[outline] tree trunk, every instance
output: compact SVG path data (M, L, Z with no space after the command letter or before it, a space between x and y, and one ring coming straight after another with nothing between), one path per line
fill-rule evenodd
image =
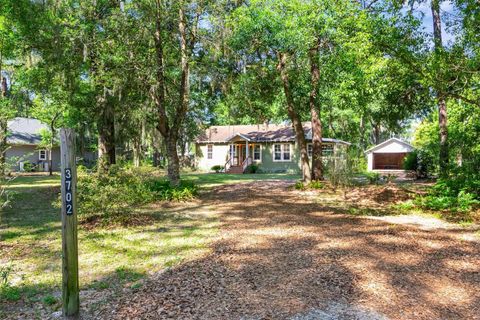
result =
M449 153L448 138L447 115L447 107L443 88L436 88L436 92L437 96L439 113L439 156L440 176L447 176L449 168ZM442 40L441 20L440 11L440 0L431 0L431 6L433 25L435 51L436 67L441 68L439 61L441 57L443 47Z
M168 162L167 167L167 172L169 180L172 185L177 186L180 182L180 168L179 159L177 151L177 139L174 137L170 137L166 139L166 145Z
M133 139L133 158L134 166L136 167L140 167L141 162L142 158L142 148L141 139L137 137Z
M319 47L317 46L310 49L309 53L311 80L311 88L309 101L311 114L312 132L312 180L322 180L323 178L322 146L322 134L321 111L320 105L318 99L318 85L320 77L320 73L318 63L318 53Z
M108 170L109 166L116 163L115 137L115 133L114 110L110 100L109 102L108 99L104 99L104 104L97 124L98 128L98 151L99 155L98 164L98 169L100 172Z
M163 10L161 0L156 0L156 20L154 38L156 55L157 69L156 75L157 87L153 96L153 100L157 109L158 117L157 129L165 139L168 163L167 172L169 181L173 185L178 185L180 182L180 165L177 150L178 134L188 110L189 90L189 50L193 49L193 41L188 46L187 39L187 34L186 19L182 0L180 3L178 24L180 40L181 75L179 91L179 98L178 107L175 108L175 115L170 124L167 116L166 109L165 88L163 40L162 35L162 14ZM195 34L196 26L190 28L190 34Z
M5 175L6 165L6 151L8 147L7 144L8 122L8 118L5 115L0 115L0 177L3 177ZM6 79L2 75L3 61L3 57L0 51L0 100L7 98L8 89Z
M449 169L449 153L448 138L447 115L447 108L445 98L441 94L438 99L439 107L439 135L440 143L439 156L440 176L447 176Z
M49 175L52 176L53 174L53 158L52 156L54 144L54 138L55 130L52 126L50 129L51 129L50 147L49 154Z
M288 72L286 68L287 58L286 53L278 53L278 63L277 68L280 73L281 79L283 84L284 90L287 106L287 111L290 118L296 135L296 139L298 146L300 150L302 171L303 177L303 181L308 183L311 182L311 174L309 161L308 156L307 145L305 137L304 129L299 116L295 109L294 102L290 87Z
M374 132L374 138L375 142L374 142L376 145L380 143L380 132L381 132L380 128L380 124L379 123L375 123L373 124Z

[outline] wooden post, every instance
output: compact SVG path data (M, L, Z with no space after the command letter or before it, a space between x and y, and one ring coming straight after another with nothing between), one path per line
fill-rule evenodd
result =
M73 129L60 129L61 158L61 177L62 211L61 215L62 223L62 272L63 270L62 287L63 315L67 317L77 315L79 311L78 253L77 226L76 186L77 180L76 174L75 147L75 134Z

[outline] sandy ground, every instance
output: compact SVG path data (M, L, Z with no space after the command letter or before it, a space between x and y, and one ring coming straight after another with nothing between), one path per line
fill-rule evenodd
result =
M345 215L338 209L322 203L316 203L290 188L287 182L272 181L222 186L202 198L198 206L190 210L214 211L219 215L222 225L218 238L213 242L211 254L153 276L139 289L126 291L100 308L83 314L86 319L289 319L295 320L328 319L480 319L480 244L477 238L462 239L463 229L447 228L421 228L414 224ZM84 301L84 308L88 309L88 301Z

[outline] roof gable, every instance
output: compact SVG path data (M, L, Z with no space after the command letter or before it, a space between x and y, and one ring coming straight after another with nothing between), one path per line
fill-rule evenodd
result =
M366 154L371 153L377 152L378 153L391 153L410 152L414 150L414 147L408 143L397 138L391 138L365 151Z
M40 121L36 119L28 118L15 118L8 122L8 132L7 143L11 145L38 145L41 141L41 135L40 133L42 129L48 130L48 126Z
M281 124L269 124L244 125L214 126L207 129L198 136L197 143L225 143L231 141L232 139L239 138L251 142L293 142L296 140L295 131L291 125ZM303 126L305 133L306 140L311 140L311 122L304 122ZM326 138L322 138L324 142L340 143L348 145L350 143L339 140Z

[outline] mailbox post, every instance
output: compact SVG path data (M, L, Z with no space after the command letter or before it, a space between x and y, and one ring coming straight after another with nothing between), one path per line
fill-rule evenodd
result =
M60 129L61 165L61 184L62 206L61 218L62 222L62 301L63 315L67 317L76 316L79 311L79 292L78 269L78 250L77 227L76 187L77 179L76 175L75 148L75 134L73 129Z

